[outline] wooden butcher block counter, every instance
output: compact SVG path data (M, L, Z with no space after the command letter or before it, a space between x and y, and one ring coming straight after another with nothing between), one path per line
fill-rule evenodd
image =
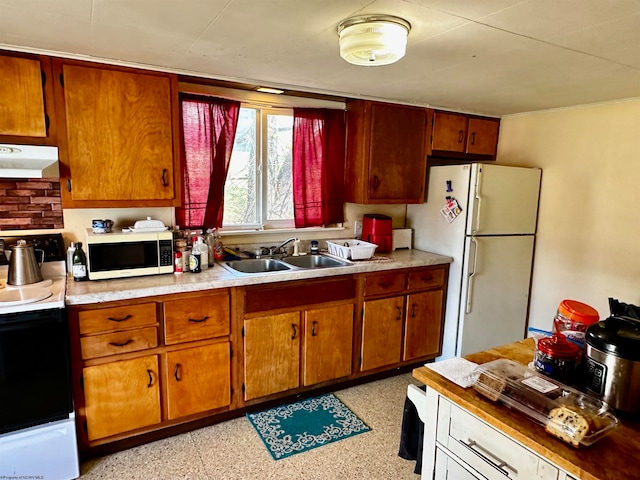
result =
M492 402L479 394L472 388L462 388L425 366L413 370L414 377L440 396L449 400L527 448L540 457L563 470L557 478L575 478L589 480L622 479L640 479L640 464L637 459L640 454L640 422L629 420L622 416L620 425L604 438L587 447L574 448L550 435L540 426L519 413L501 404ZM530 338L521 341L466 356L467 360L480 364L503 358L510 359L526 366L533 359L534 341Z

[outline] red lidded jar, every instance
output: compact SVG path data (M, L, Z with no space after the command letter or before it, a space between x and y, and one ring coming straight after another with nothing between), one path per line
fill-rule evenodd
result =
M536 347L535 358L534 363L536 370L546 375L566 383L572 383L575 379L576 369L580 359L581 350L579 346L570 341L562 334L558 333L554 333L551 337L546 337L539 340Z
M585 332L588 326L599 321L599 315L597 311L589 305L573 300L568 300L564 299L560 304L556 315L554 319L554 331L563 334L568 338L579 344L582 347L584 347L585 337Z

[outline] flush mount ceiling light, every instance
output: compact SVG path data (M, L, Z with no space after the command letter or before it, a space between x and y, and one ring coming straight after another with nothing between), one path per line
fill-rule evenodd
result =
M259 87L255 89L257 92L275 94L281 94L285 92L281 89L277 89L269 87Z
M387 65L396 62L405 55L407 37L411 27L408 21L398 17L386 15L364 15L349 18L340 23L338 29L341 57L348 62L356 65L369 66Z

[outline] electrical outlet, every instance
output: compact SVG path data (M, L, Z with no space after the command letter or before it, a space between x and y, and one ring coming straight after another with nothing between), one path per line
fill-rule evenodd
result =
M354 235L356 239L361 239L362 235L362 221L354 221Z

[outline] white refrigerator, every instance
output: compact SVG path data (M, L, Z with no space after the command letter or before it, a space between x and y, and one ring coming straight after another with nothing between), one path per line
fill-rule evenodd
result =
M442 355L437 360L464 355L525 338L541 177L541 169L482 164L432 166L429 171L427 200L425 204L407 205L407 224L414 232L414 248L452 257L447 297Z

